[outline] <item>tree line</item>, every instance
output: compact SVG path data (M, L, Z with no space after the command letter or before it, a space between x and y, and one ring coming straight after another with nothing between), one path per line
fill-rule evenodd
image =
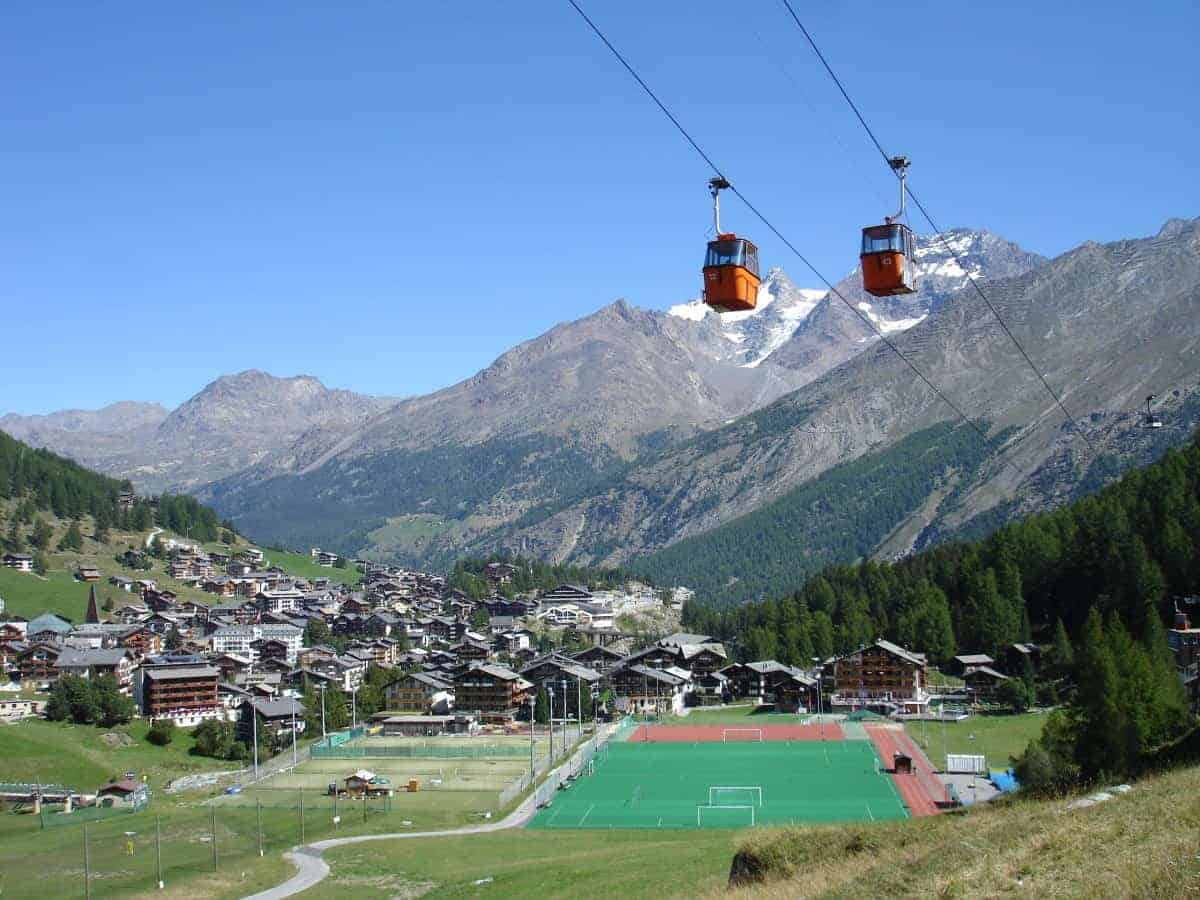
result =
M725 609L702 603L690 603L684 610L685 627L725 639L745 658L774 657L789 664L848 650L882 637L926 653L936 663L962 652L995 653L1013 641L1050 638L1059 619L1076 641L1093 607L1104 617L1113 612L1137 642L1160 632L1173 611L1172 598L1193 593L1200 578L1200 441L1185 447L1168 451L1158 462L1127 474L1112 486L1061 508L1007 524L985 539L940 546L894 563L869 561L828 567L791 592L763 602Z
M507 598L537 590L550 590L563 584L573 584L592 589L617 589L634 577L621 569L600 568L562 564L555 564L498 554L480 558L468 558L457 561L447 580L447 587L463 591L470 599L485 599L495 592L483 573L489 563L505 563L513 566L515 570L509 582L498 587L499 593Z

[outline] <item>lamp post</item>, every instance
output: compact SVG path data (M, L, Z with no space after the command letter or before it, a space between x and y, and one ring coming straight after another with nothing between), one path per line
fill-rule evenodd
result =
M553 739L554 735L553 724L554 693L552 684L547 683L545 688L548 696L549 716L549 737L550 761L552 765L554 758Z
M534 733L535 727L535 712L536 696L531 693L530 700L530 783L532 787L535 777L535 737Z
M562 735L563 753L566 754L567 748L567 717L568 713L567 698L567 681L564 677L560 682L562 693L563 706Z
M321 712L322 734L323 739L327 738L326 725L325 702L326 683L322 682L319 686L321 698Z

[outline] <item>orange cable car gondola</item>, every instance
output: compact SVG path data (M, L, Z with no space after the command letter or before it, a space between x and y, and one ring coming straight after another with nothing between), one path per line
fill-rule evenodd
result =
M703 294L704 303L720 312L746 311L755 309L760 281L757 248L751 241L731 233L722 233L720 226L719 191L731 186L723 177L715 177L708 183L713 202L716 239L708 243L703 272L704 285Z
M884 224L863 228L860 260L864 290L873 296L884 297L915 292L914 239L911 229L907 225L897 221L904 215L906 194L905 181L909 161L903 155L889 159L889 163L899 177L901 204L898 214L886 218Z

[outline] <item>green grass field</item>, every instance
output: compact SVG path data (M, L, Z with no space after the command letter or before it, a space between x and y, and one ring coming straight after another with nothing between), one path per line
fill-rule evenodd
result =
M754 824L809 822L866 821L906 818L907 812L887 775L877 770L876 752L868 742L767 742L741 743L612 743L596 763L594 773L580 778L572 787L556 794L551 807L540 810L530 827L537 829L568 828L651 828L742 827Z
M537 831L517 830L471 836L375 842L330 850L331 876L322 884L302 894L305 900L416 897L439 900L446 898L587 898L618 897L630 900L676 896L702 890L719 890L726 880L739 832L729 830L593 831ZM488 878L492 880L478 886L473 882Z
M29 719L0 727L0 780L24 782L31 781L62 784L80 791L91 791L107 781L128 771L147 776L151 788L156 791L173 779L190 773L236 768L234 763L189 754L193 741L189 731L178 730L174 741L166 747L157 747L145 740L149 725L140 719L113 729ZM131 743L127 746L105 742L104 736L109 733L128 737Z
M990 768L1001 769L1009 767L1009 758L1022 754L1029 742L1039 736L1046 718L1045 713L1026 713L1021 715L999 716L974 716L959 722L906 722L905 727L909 734L926 752L935 767L943 767L946 754L984 754Z
M263 548L267 561L272 565L276 565L289 574L309 579L325 577L336 583L355 584L360 580L361 574L352 565L344 569L320 567L307 553L297 553Z

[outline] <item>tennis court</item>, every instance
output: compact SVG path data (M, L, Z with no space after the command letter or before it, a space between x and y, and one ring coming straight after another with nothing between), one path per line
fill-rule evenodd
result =
M639 742L615 742L569 788L556 792L552 805L539 811L530 828L621 828L742 827L761 824L821 823L902 819L908 814L887 774L880 771L876 754L870 742L826 741L764 741L717 743Z

